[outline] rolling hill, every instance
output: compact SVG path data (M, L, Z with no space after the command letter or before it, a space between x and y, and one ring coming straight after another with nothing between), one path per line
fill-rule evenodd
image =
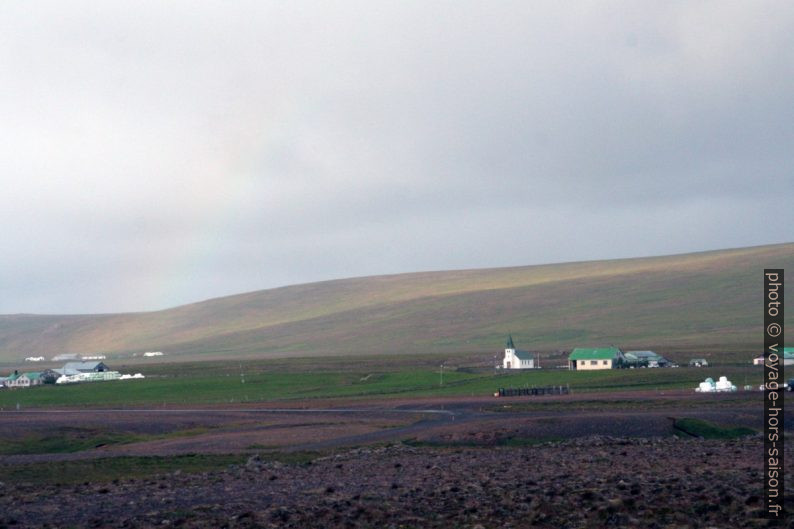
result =
M762 346L762 289L764 268L794 268L794 243L659 257L491 269L413 273L318 282L235 295L154 312L96 315L0 315L0 361L19 362L24 356L68 352L125 355L152 349L186 357L318 355L497 352L509 331L521 348L551 351L586 345L617 344L625 348L655 348L661 351L759 351Z

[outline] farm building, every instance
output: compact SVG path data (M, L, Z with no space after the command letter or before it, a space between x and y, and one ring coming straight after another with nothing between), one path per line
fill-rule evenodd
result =
M7 377L3 377L3 386L6 387L12 387L11 384L13 384L20 375L18 371L16 369L14 372Z
M56 368L54 369L47 369L41 372L42 383L47 384L55 383L56 380L62 376L76 375L82 373L74 369Z
M16 380L20 375L16 370L15 372L7 377L4 377L3 382L3 386L6 387L13 387L13 385Z
M794 348L790 347L785 347L783 350L783 365L794 365ZM753 365L759 365L763 366L765 358L763 355L756 357L753 361Z
M643 350L639 351L625 351L625 357L629 366L644 367L649 367L653 368L658 367L665 367L670 366L671 362L655 352L647 350Z
M73 371L85 373L92 372L102 372L110 370L103 362L89 361L91 362L69 362L64 365L64 371Z
M50 384L55 382L59 376L61 376L60 370L50 369L45 369L39 374L43 384Z
M42 384L42 381L39 372L29 372L18 374L16 372L6 380L5 385L10 388L29 387Z
M619 348L612 346L613 347L593 348L575 348L570 354L568 360L569 369L574 370L599 370L625 367L627 362L624 354Z
M524 351L520 351L515 348L512 336L509 336L506 343L505 354L502 367L505 369L532 369L536 367L534 358L532 353Z
M689 366L692 367L708 367L709 365L708 361L706 359L702 358L694 358L696 359L691 359L689 362Z
M57 368L55 369L47 370L42 373L42 376L48 378L54 376L56 380L62 376L71 376L80 374L81 372L74 369Z

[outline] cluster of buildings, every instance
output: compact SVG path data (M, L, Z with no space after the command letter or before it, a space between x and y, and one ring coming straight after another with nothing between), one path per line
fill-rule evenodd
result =
M601 370L605 369L646 367L650 368L669 367L674 365L664 357L652 351L646 350L628 351L624 352L615 346L596 348L575 348L568 356L568 368L572 370Z
M116 371L112 371L102 361L79 361L66 363L63 368L55 369L48 369L38 372L25 372L21 373L17 371L6 377L0 376L0 388L26 388L46 384L67 384L71 383L134 379L144 378L143 374L123 375Z
M572 370L597 370L638 367L669 367L674 365L667 359L652 351L623 351L616 347L587 348L576 348L572 350L568 357L567 367ZM512 336L508 336L502 365L502 369L532 369L540 367L539 354L519 350L515 347Z
M567 367L571 370L601 370L623 368L648 368L677 367L677 365L653 351L645 350L623 351L617 346L591 348L579 347L573 349L568 356ZM512 336L508 336L504 355L501 367L505 369L534 369L540 367L539 354L519 350L515 347ZM783 365L794 365L794 348L783 348ZM689 367L708 367L708 361L703 358L694 358L689 361ZM763 365L764 357L760 356L752 362L757 365Z

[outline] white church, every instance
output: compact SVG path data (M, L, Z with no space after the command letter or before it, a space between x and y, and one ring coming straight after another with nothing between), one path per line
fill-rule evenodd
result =
M505 369L533 369L536 367L534 358L531 352L524 351L520 351L515 348L513 341L512 336L509 336L506 345L505 353L502 367Z

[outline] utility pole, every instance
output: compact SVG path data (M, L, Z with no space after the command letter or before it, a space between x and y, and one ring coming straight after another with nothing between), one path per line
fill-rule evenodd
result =
M443 386L443 369L444 365L442 363L440 366L440 379L439 386Z

